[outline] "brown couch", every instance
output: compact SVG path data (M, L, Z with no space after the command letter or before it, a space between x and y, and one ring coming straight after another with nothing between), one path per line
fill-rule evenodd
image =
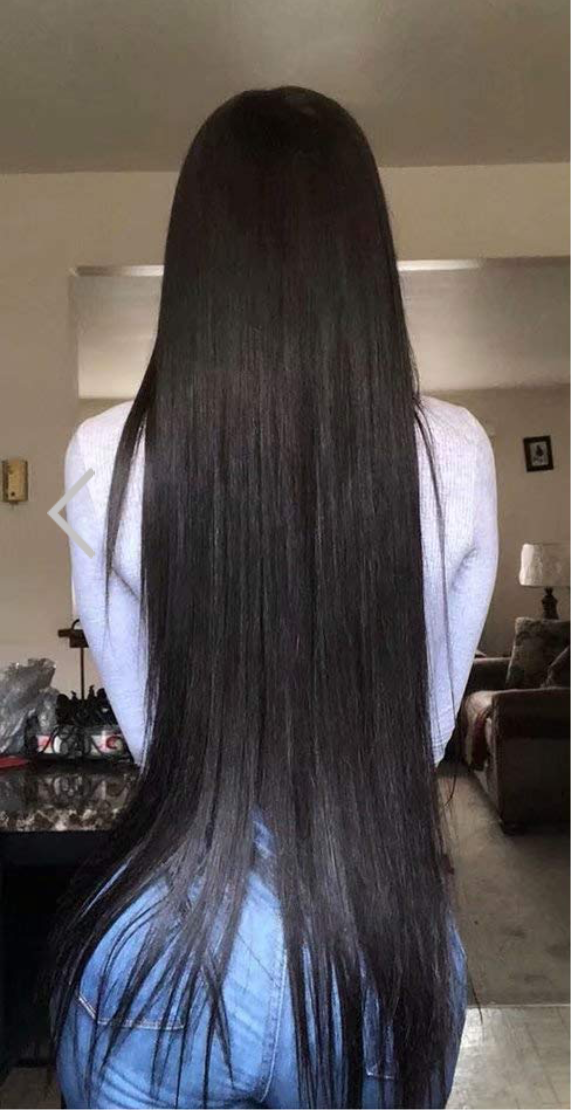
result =
M474 662L459 715L459 738L463 759L477 776L498 812L502 828L507 833L519 832L532 823L569 821L570 791L570 692L569 688L504 689L509 659L503 658L478 658Z

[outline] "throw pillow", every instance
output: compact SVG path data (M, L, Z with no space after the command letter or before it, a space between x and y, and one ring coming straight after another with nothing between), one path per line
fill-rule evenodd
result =
M546 679L549 667L560 653L570 644L570 622L566 621L520 617L516 619L514 640L505 685L505 689L539 688Z
M556 658L548 669L547 676L543 683L543 687L557 687L568 688L571 682L570 667L571 648L568 645Z

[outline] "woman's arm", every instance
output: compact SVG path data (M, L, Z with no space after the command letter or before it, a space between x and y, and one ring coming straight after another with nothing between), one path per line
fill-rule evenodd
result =
M145 720L146 648L140 615L140 600L116 574L111 575L108 612L105 603L105 513L96 509L88 482L68 504L66 514L69 523L95 552L91 558L74 542L70 541L72 575L77 611L93 658L112 707L135 762L143 762L145 742L147 733ZM69 489L90 467L81 451L81 427L74 436L67 450L65 466L65 489Z
M471 510L472 514L472 545L447 591L448 607L449 651L444 637L439 646L435 668L435 698L433 708L433 742L435 761L439 761L453 732L457 715L486 619L496 580L498 557L497 490L494 454L490 441L484 429L475 421L478 433L474 449Z

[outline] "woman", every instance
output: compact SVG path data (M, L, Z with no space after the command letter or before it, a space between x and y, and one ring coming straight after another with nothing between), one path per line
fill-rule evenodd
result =
M448 740L490 600L496 569L495 477L492 453L484 430L465 409L420 397L407 333L387 208L372 153L355 121L331 99L303 89L286 88L237 96L215 112L196 135L179 177L168 231L158 333L148 370L133 405L121 405L79 427L67 453L68 487L91 466L96 475L68 507L71 523L96 552L92 559L72 543L73 572L79 615L119 722L142 773L137 795L105 850L98 875L77 889L55 944L59 1076L68 1107L274 1107L443 1106L449 1092L465 1013L464 958L449 906L434 768Z

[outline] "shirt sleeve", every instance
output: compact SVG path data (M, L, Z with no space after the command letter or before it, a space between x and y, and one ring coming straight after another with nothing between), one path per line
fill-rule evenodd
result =
M145 707L146 665L146 646L142 627L139 598L117 574L110 575L108 608L105 596L105 513L97 511L87 482L68 504L66 511L67 522L87 543L95 554L89 556L70 538L71 571L77 610L94 661L110 702L131 754L137 763L143 762L147 733ZM79 429L68 447L65 463L65 487L68 491L88 469L82 453Z
M447 587L447 623L444 619L444 631L448 626L448 643L444 642L440 645L437 686L437 712L432 725L433 746L436 763L440 760L454 729L458 712L487 616L495 584L498 560L497 486L493 450L488 436L482 427L478 425L479 436L475 447L471 507L472 517L472 544L453 580Z

